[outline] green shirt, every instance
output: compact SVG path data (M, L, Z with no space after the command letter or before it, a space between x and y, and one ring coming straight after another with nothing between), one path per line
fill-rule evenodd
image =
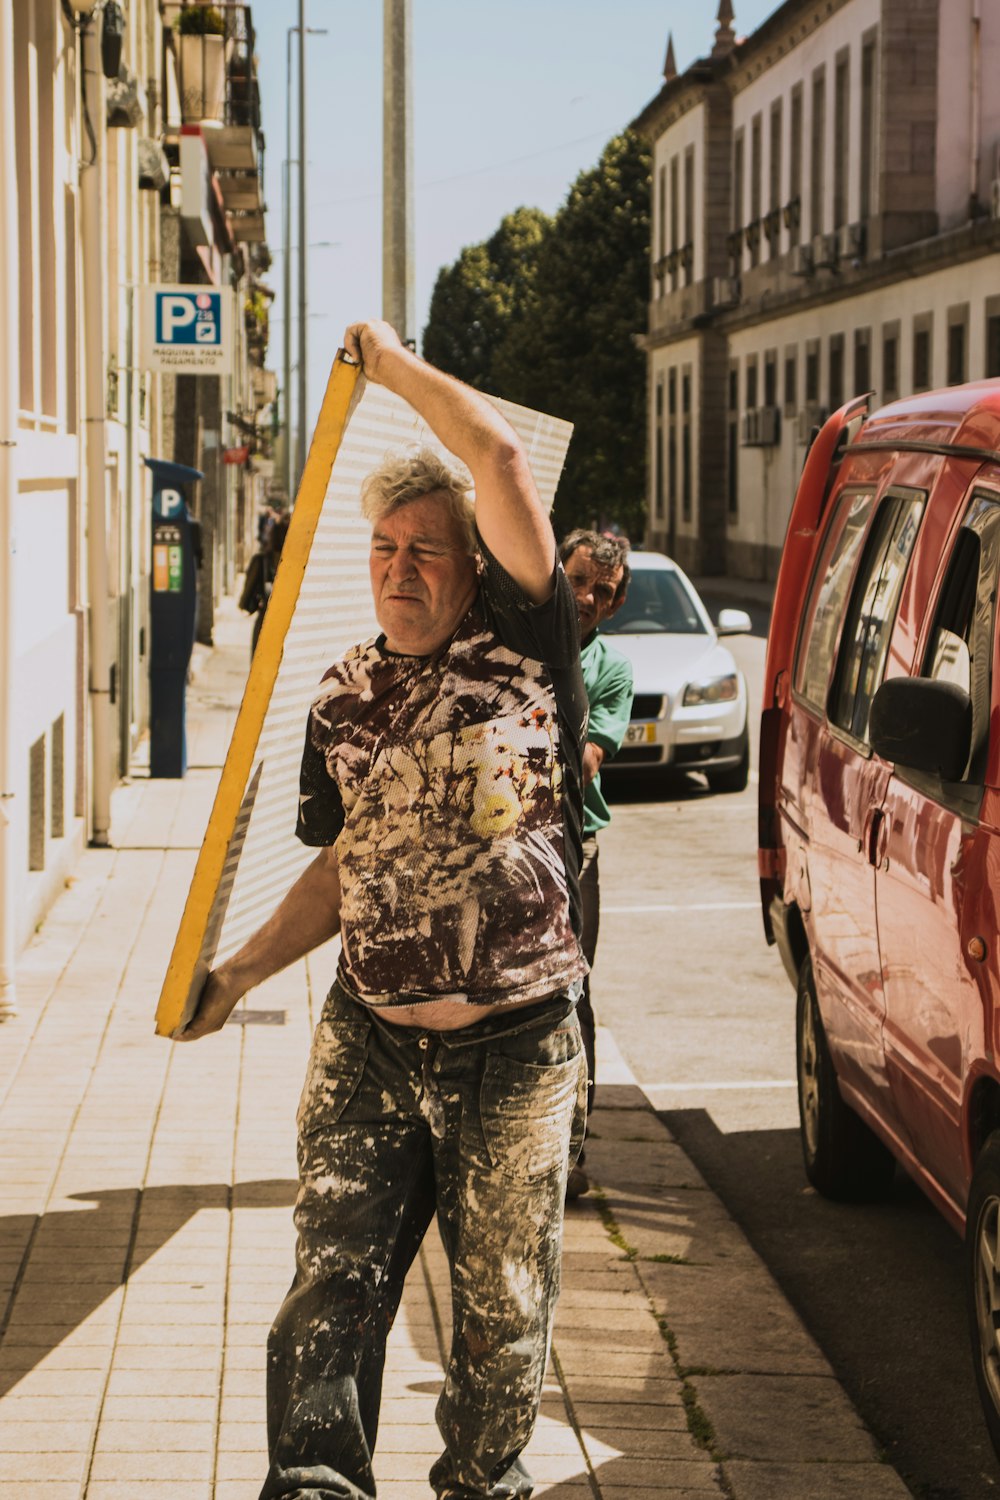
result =
M581 648L580 665L589 702L589 717L586 738L604 751L606 757L611 757L618 751L630 720L633 694L633 674L631 664L596 632ZM610 812L601 791L601 781L599 772L584 790L584 837L593 834L610 824Z

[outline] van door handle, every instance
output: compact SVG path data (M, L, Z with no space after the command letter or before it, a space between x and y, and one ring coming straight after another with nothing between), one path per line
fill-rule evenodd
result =
M869 863L877 868L880 864L884 855L887 839L887 830L885 816L880 808L876 808L870 814L866 830L867 858Z
M886 848L882 835L885 834L885 818L881 807L874 807L865 819L865 830L864 845L869 864L877 865L882 857L882 850Z

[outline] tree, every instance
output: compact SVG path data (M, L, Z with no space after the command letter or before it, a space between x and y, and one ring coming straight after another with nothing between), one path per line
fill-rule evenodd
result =
M645 355L635 344L635 335L645 327L649 272L650 158L648 147L631 131L610 140L596 167L580 174L537 250L537 265L519 305L512 312L490 367L499 394L573 421L575 430L552 516L558 532L593 522L616 522L632 535L641 536L644 528L646 401Z
M442 268L437 277L422 341L423 353L432 363L478 389L498 395L493 375L494 354L512 319L517 317L531 286L539 249L552 221L539 209L522 207L505 216L496 232L486 242L466 247L452 266Z

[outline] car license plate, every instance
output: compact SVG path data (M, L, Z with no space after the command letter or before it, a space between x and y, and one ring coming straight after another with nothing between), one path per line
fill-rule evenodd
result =
M640 744L651 743L655 741L655 725L651 723L631 723L626 730L624 740L625 744Z

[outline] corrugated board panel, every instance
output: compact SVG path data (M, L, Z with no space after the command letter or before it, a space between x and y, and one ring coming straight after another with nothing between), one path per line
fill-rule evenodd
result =
M377 633L368 576L369 528L359 512L361 481L391 452L422 444L447 453L410 406L381 387L359 381L353 395L344 376L338 391L336 365L303 480L220 788L235 768L234 751L239 747L241 796L235 816L232 795L228 811L216 805L211 820L228 820L231 827L215 827L214 847L224 837L226 851L217 883L206 898L207 866L200 884L197 871L190 898L206 909L185 914L157 1015L158 1031L170 1033L185 1024L209 968L236 950L269 915L314 854L295 840L299 767L309 706L327 667L350 646ZM563 421L497 400L524 443L543 502L551 507L572 429ZM326 479L319 468L320 433L339 422L345 427ZM311 544L304 540L309 497L304 493L321 478L325 488ZM247 701L254 686L263 706L254 713ZM286 630L277 630L283 612L291 616ZM295 599L296 569L305 566ZM202 854L213 840L211 821Z

